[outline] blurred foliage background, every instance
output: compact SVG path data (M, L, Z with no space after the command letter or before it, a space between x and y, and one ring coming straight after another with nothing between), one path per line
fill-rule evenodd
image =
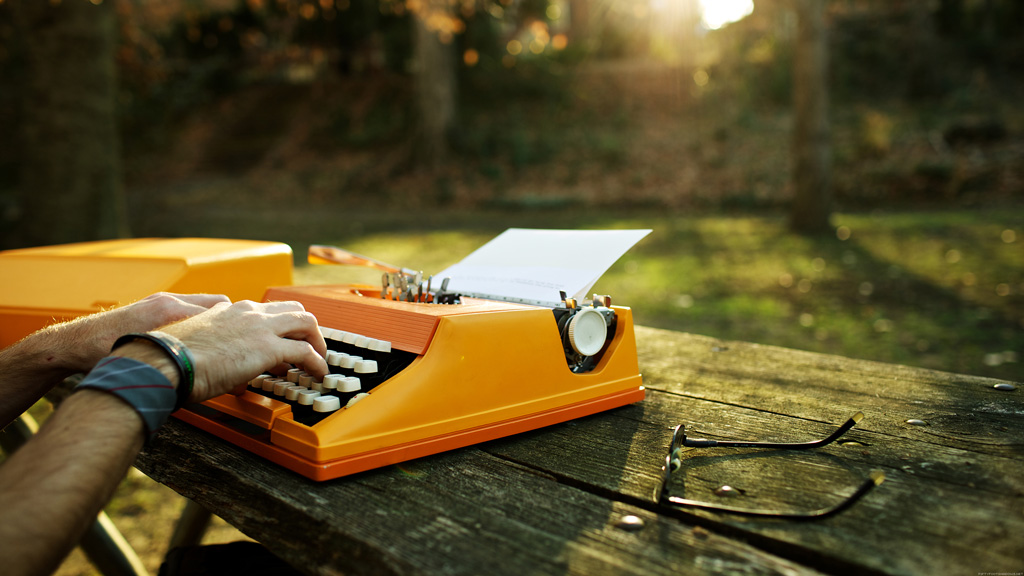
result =
M329 243L433 274L508 227L653 228L652 233L613 267L595 288L634 309L639 324L1019 381L1024 350L1024 77L1024 3L1012 0L0 0L0 249L117 236L210 236L279 240L293 245L300 266L309 243ZM813 234L794 232L795 186L795 72L809 49L799 38L808 3L823 11L824 79L829 114L819 139L826 147L828 224ZM299 267L299 282L375 281L357 270ZM155 572L164 538L143 535L135 543ZM113 503L137 515L133 496Z
M1020 248L1024 148L1021 111L1024 5L1011 0L947 0L923 2L811 0L823 10L829 116L826 131L831 219L821 235L794 234L785 221L794 208L794 75L800 15L796 0L281 0L0 0L0 126L0 213L3 248L115 236L226 236L286 241L300 258L309 243L336 243L436 272L508 226L586 227L650 226L656 232L629 255L633 268L613 270L607 281L618 302L633 306L641 322L679 330L1020 380L1018 357L1024 344L1024 252ZM76 55L101 53L109 43L108 93L51 62L106 69ZM339 281L338 272L314 272L307 281ZM439 234L453 244L418 251ZM402 238L411 248L392 252Z

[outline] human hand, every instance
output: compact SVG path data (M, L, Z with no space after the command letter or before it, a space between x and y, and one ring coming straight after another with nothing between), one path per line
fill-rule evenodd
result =
M117 338L127 333L147 332L204 312L216 304L231 302L225 295L197 294L184 295L160 292L125 306L80 318L51 328L59 338L54 341L62 349L68 351L68 368L75 372L87 372L102 358L109 354L111 347Z
M207 311L162 329L162 331L178 338L189 348L194 359L195 379L189 402L199 402L226 393L263 372L279 368L286 364L298 365L318 379L327 374L326 345L317 325L316 319L297 302L281 302L259 303L248 301L240 301L233 304L221 303L215 305Z

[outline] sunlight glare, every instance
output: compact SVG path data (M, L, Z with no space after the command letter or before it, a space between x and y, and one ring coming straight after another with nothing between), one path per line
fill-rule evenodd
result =
M738 21L751 14L754 8L753 0L700 0L702 15L702 23L707 29L716 30L730 23Z

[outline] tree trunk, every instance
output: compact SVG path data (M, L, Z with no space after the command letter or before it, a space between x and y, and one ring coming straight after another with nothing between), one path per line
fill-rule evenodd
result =
M26 246L102 239L128 235L127 218L121 178L120 146L116 117L116 74L115 67L116 27L115 3L111 0L103 1L96 5L86 0L67 0L57 3L32 0L14 1L11 7L26 38L27 80L22 90L24 101L20 178L20 218L16 243Z
M792 180L794 197L790 213L790 227L795 231L805 233L817 233L830 230L831 193L830 172L831 154L828 115L827 72L827 47L824 14L825 0L795 0L798 20L797 40L794 58L794 83L793 87L794 129L792 146L793 164Z
M573 43L580 44L585 42L589 39L590 25L589 0L569 0L569 15L570 25L569 36Z
M448 137L454 126L456 110L456 96L454 42L450 32L438 25L451 19L448 0L423 0L418 10L413 13L415 100L417 119L417 127L413 153L414 163L418 168L436 170L448 155Z

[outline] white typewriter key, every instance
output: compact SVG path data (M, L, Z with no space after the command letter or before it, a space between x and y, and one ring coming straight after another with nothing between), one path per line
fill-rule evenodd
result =
M355 372L359 374L373 374L377 373L378 366L376 361L372 360L362 360L357 362L354 368Z
M309 388L315 380L314 377L308 374L304 374L299 377L298 385Z
M339 388L340 383L343 381L344 377L340 375L333 374L325 375L322 385L324 394L330 393L334 393L335 390Z
M346 408L350 407L370 395L366 393L358 393L347 402Z
M339 410L341 406L339 398L335 396L322 396L315 399L312 408L313 412L312 416L309 420L309 425L314 425Z
M331 339L333 331L333 329L322 326L318 326L319 331L324 339Z
M342 342L346 344L354 345L357 339L357 335L353 333L349 332L345 332L343 335Z
M369 339L368 337L362 335L358 335L355 340L354 345L359 348L363 348L364 349L368 347Z
M296 421L309 425L311 425L310 419L313 414L312 407L316 398L320 397L320 393L313 390L305 390L298 393L297 401L297 405L292 407L293 416Z
M314 382L310 385L310 389L319 393L322 393L323 389L323 383L321 382Z
M285 381L275 383L273 390L275 396L284 396L287 388L293 385L292 383Z
M357 356L346 355L341 364L340 365L341 368L352 369L356 366L357 362L361 361L363 359L361 357Z
M292 368L294 369L289 369L287 373L286 380L293 383L297 383L301 375L305 373L302 369L296 368Z
M358 392L361 388L361 383L359 377L344 377L337 387L338 391L341 393L351 393Z
M335 396L321 396L314 399L313 408L314 412L332 412L340 409L340 400Z
M279 382L284 382L285 380L281 378L267 378L262 381L262 390L266 392L273 392L275 384Z
M311 406L316 398L317 398L321 395L320 392L313 390L303 390L298 393L297 400L299 404Z
M340 366L343 358L345 354L335 351L328 351L327 353L326 360L327 364L333 366Z
M301 386L291 386L286 389L285 396L286 401L297 401L299 393L308 389Z
M250 387L257 389L262 389L262 385L263 381L271 377L270 375L265 374L261 374L249 382Z
M369 349L375 352L382 353L391 353L391 343L388 341L380 340L376 339L372 339L369 346Z

